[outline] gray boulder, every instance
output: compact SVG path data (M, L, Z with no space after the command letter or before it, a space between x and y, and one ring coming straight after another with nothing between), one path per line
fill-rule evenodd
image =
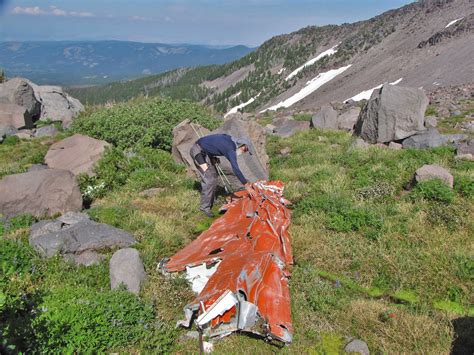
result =
M94 175L93 169L95 165L102 157L106 149L110 144L104 141L95 139L81 134L76 134L52 145L45 156L45 163L51 168L67 170L76 175L84 173L90 176Z
M36 96L33 88L28 80L20 78L13 78L0 85L0 123L3 122L6 108L4 105L7 104L15 105L21 108L15 108L15 122L20 119L23 114L23 124L19 126L15 124L16 128L24 127L31 128L33 124L41 116L41 104ZM10 113L12 111L13 105L10 109Z
M97 265L105 259L104 255L102 255L94 251L89 250L77 255L73 254L68 254L65 258L73 263L78 266L81 265L88 267L89 266Z
M253 146L254 155L247 154L238 155L238 163L241 170L245 177L251 182L255 182L258 180L268 180L268 166L269 158L266 152L266 134L264 128L254 121L246 121L236 118L227 119L221 127L211 133L224 133L239 138L245 138L249 139ZM238 190L242 185L233 172L230 163L223 157L220 164L223 171L227 176L233 188Z
M52 137L57 135L59 132L59 130L53 125L47 125L33 130L33 136L36 137L43 137L48 136Z
M135 238L129 233L111 226L94 222L87 219L83 219L71 224L64 223L59 220L51 221L38 226L36 224L31 227L29 239L29 244L45 257L51 257L57 254L65 255L70 254L74 254L78 255L86 251L98 251L106 249L110 249L127 247L136 243Z
M461 143L457 148L456 154L456 158L468 160L474 160L474 139L471 139L466 142Z
M321 107L320 111L313 115L311 121L311 127L315 128L328 129L338 129L337 113L330 104L326 104Z
M425 126L428 128L432 128L436 127L438 122L436 117L432 116L428 116L426 117L425 118Z
M41 164L33 164L28 168L27 172L31 172L43 170L47 169L49 168L45 165Z
M439 179L446 183L449 187L453 188L454 183L454 179L452 175L445 169L438 165L424 165L415 172L414 178L414 182L417 183L431 180L435 179Z
M64 128L68 128L74 119L80 112L84 110L84 106L76 99L65 93L61 87L55 86L42 86L36 85L30 82L36 96L41 103L41 112L40 119L43 120L50 119L56 121L61 121Z
M362 139L360 138L356 138L351 144L349 148L349 150L360 149L366 149L370 147L370 144L366 142Z
M194 143L202 136L210 134L209 130L195 123L190 122L190 120L185 120L173 128L172 156L175 162L179 163L183 163L186 165L189 175L196 177L200 176L199 175L194 164L193 160L190 155L190 150Z
M310 129L310 121L300 121L285 117L277 119L273 121L274 130L274 134L275 134L281 137L286 138L291 136L298 132L308 130Z
M30 117L26 109L23 107L16 104L8 103L0 103L0 124L6 126L11 126L17 129L28 127L29 128L33 126L33 122Z
M223 126L212 132L196 124L192 123L188 120L182 122L173 129L173 138L172 155L175 161L179 163L184 163L188 169L188 174L197 178L199 175L190 154L190 150L193 144L202 136L210 134L225 133L240 138L245 137L250 140L253 145L254 155L244 154L238 157L238 163L244 175L249 181L254 182L258 180L268 180L268 163L269 159L265 149L266 139L265 130L257 122L250 120L246 121L235 115L225 121ZM234 189L238 189L242 187L241 183L234 174L230 164L226 158L222 158L220 166Z
M358 106L354 106L352 107L351 107L346 111L339 115L337 119L338 129L345 130L352 132L360 114L361 110Z
M346 353L355 353L363 355L370 355L370 353L369 349L367 345L364 341L358 339L354 339L347 344L344 349Z
M141 285L146 278L145 270L138 251L132 248L127 248L125 249L121 249L114 253L110 261L110 275L111 289L116 289L122 284L124 284L128 291L138 295L140 290Z
M394 142L390 142L388 145L388 148L394 150L399 150L403 149L403 145L399 143Z
M6 125L0 124L0 144L3 140L3 139L7 137L15 134L18 132L16 128L14 126L10 125Z
M467 139L467 135L459 134L441 135L436 128L430 128L423 132L414 135L406 139L402 142L404 148L409 148L422 149L433 148L449 144L456 145L462 141Z
M7 217L12 217L16 215L28 213L38 217L50 216L68 211L80 211L82 208L82 196L75 178L73 174L64 170L50 169L42 170L6 176L0 182L0 213Z
M354 129L355 135L359 136L369 143L386 143L393 141L404 139L424 130L424 114L429 101L422 89L418 89L403 87L385 84L382 88L374 90L371 97L362 110Z

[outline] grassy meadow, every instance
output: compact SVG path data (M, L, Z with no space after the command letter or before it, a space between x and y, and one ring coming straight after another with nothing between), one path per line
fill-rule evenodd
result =
M353 137L344 132L310 130L286 139L270 137L267 143L271 179L281 179L285 184L285 197L292 202L293 217L290 232L293 240L294 262L291 281L292 312L295 331L293 344L281 348L241 334L235 334L215 343L215 354L313 353L318 354L341 353L350 336L367 342L372 353L406 353L449 354L455 335L453 324L455 319L474 315L472 294L474 283L474 168L472 163L455 159L452 148L424 150L391 150L375 146L365 149L352 149ZM96 178L80 177L82 191L89 186L102 186L87 198L90 208L87 212L94 220L121 228L134 234L148 277L139 298L122 291L110 291L108 269L111 251L100 265L89 267L75 267L58 257L47 260L41 259L28 245L28 227L36 220L30 216L21 216L9 222L0 222L0 318L1 346L8 352L66 352L199 353L198 341L180 339L188 331L173 327L183 315L182 308L194 297L183 278L167 279L157 271L157 263L183 247L213 222L198 211L198 184L186 176L184 167L174 164L169 153L169 139L154 147L154 136L142 137L140 146L133 146L133 134L140 135L133 125L127 128L130 135L124 138L106 124L121 123L117 117L92 125L87 119L79 120L75 129L93 135L103 125L118 143L118 148L109 150L97 169ZM0 176L25 171L30 164L41 162L48 146L43 140L12 142L0 145ZM454 175L453 191L437 180L407 190L415 170L425 164L440 164ZM215 125L204 111L195 120L211 127ZM155 196L146 197L139 192L150 187L160 188ZM115 110L91 114L99 120ZM281 157L280 150L288 146L292 152ZM169 126L158 134L169 134Z

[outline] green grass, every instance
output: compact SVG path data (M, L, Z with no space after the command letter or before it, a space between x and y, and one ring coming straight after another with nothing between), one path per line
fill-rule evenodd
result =
M285 182L285 197L293 202L291 233L295 260L290 285L295 332L293 345L281 348L244 335L232 335L215 344L216 353L337 353L343 349L348 336L365 340L373 353L449 353L453 338L452 319L472 313L471 294L474 284L472 236L474 232L472 188L474 173L472 164L455 160L453 149L439 148L425 151L407 150L396 151L374 147L364 150L349 150L353 138L348 133L311 130L286 139L271 137L268 143L271 177ZM126 158L120 150L105 158L98 168L96 180L87 183L107 182L109 187L97 196L92 196L89 213L94 220L116 226L135 234L148 277L139 299L133 297L125 301L125 309L138 309L151 326L135 338L136 320L131 314L122 314L131 329L126 335L134 337L126 344L112 341L117 334L105 325L100 327L109 335L98 334L99 348L119 352L148 352L158 347L180 353L197 352L196 340L177 341L186 330L171 330L175 322L183 317L183 308L194 296L182 278L165 279L156 269L158 261L176 252L209 226L211 220L198 212L199 193L193 181L186 177L184 170L172 163L167 152L154 149L137 150L137 158ZM55 347L62 349L89 349L87 339L81 344L77 338L89 327L87 319L72 317L83 311L72 299L97 300L96 313L107 323L107 310L113 309L116 295L109 291L108 258L99 265L88 268L72 266L59 258L41 259L29 248L27 239L29 219L21 216L13 228L4 231L0 241L5 261L0 296L0 311L16 321L17 333L7 336L14 342L20 338L33 340L23 350L40 349L47 340L42 334L29 332L36 323L28 315L43 304L54 310L45 320L54 319L48 331L54 341L68 341ZM405 190L415 171L424 164L438 164L448 169L455 176L455 188L450 192L451 200L439 199L439 185L414 193ZM0 155L0 169L22 171L34 160L35 147L45 150L36 140L0 148L7 155ZM140 190L150 187L163 187L162 191L152 197L139 197ZM67 332L61 337L54 326L67 323L78 335ZM280 149L289 146L292 154L284 157L277 156ZM110 306L103 300L111 298Z

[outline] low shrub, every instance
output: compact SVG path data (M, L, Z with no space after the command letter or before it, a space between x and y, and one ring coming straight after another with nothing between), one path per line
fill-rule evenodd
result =
M59 288L51 290L44 298L37 311L38 313L33 322L33 326L36 331L39 353L55 351L69 353L98 353L122 347L138 345L143 338L152 338L155 342L155 350L159 349L163 352L169 351L173 332L168 328L156 322L153 306L142 301L134 295L125 291L117 291L99 292L86 288ZM164 344L160 344L160 338L162 339Z
M470 199L474 198L474 179L468 177L462 176L455 178L455 183L454 187L457 192L463 196Z
M2 143L5 145L15 145L20 142L20 141L19 137L15 136L12 135L5 138Z
M74 120L72 129L76 132L88 135L95 138L104 140L120 148L129 148L138 146L147 147L152 147L170 151L172 143L172 129L183 120L188 119L210 129L218 128L219 122L203 106L187 101L176 101L160 98L146 100L119 104L109 108L104 108L93 112L89 115L84 115Z
M424 181L417 183L411 193L411 198L415 200L418 199L422 199L435 201L448 204L454 202L455 195L453 191L446 183L439 179L434 179L432 180Z

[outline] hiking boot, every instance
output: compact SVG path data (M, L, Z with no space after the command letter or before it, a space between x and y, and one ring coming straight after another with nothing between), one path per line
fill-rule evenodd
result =
M214 217L214 216L213 212L209 209L200 209L206 216L210 217Z

